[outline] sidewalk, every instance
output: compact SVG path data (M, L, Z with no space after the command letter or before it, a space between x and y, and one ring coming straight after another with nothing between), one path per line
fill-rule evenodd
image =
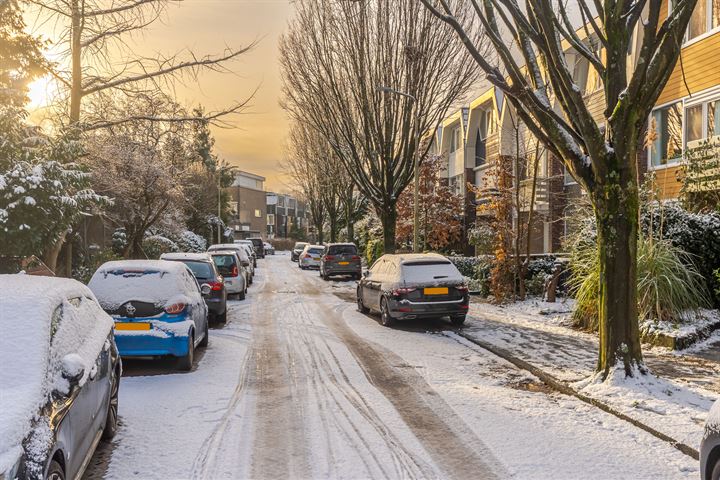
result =
M596 336L572 329L567 326L572 305L560 303L551 304L534 301L527 301L502 307L484 303L472 303L468 319L463 334L503 349L560 380L583 394L606 403L624 414L697 449L701 438L705 419L713 401L720 396L720 338L716 336L682 354L658 348L650 348L644 351L645 362L653 374L635 379L625 380L623 375L601 383L592 379L597 359L598 341Z

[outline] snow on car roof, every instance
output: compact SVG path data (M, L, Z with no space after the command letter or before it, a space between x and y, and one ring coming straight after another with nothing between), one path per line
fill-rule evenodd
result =
M177 295L187 293L190 286L187 279L183 274L188 271L188 267L182 262L162 260L124 260L108 262L102 265L95 273L89 282L89 286L104 309L114 310L124 303L131 300L162 305Z
M246 243L242 242L244 243L236 242L238 243L233 243L217 244L211 245L208 250L230 249L236 249Z
M162 260L174 260L203 261L207 262L212 260L207 253L176 252L162 254L160 258Z
M400 254L389 254L385 255L388 259L403 264L410 262L416 263L445 261L451 263L447 258L442 255L434 253L404 253Z
M94 303L94 296L88 287L75 280L50 277L43 277L18 274L0 276L0 327L3 333L0 337L0 364L10 368L0 368L0 384L2 391L0 398L0 472L5 471L5 462L14 462L21 451L20 445L31 427L31 422L54 388L56 377L47 370L52 358L60 352L71 352L79 355L87 375L112 327L112 319L96 306L89 311L92 318L73 316L71 321L63 320L53 340L51 335L53 315L57 307L74 298L88 298ZM87 311L81 310L76 315L87 315ZM83 328L88 325L96 328Z

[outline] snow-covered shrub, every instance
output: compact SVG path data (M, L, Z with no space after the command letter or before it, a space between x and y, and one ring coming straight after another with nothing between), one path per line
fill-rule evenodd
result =
M179 234L171 237L176 244L180 251L198 253L207 251L207 242L205 238L189 230L184 230Z
M128 243L127 234L125 228L118 228L113 232L112 237L112 248L115 253L119 255L123 253L126 248Z
M493 252L497 236L496 231L487 223L478 223L470 229L467 234L469 243L475 247L478 254L490 254Z
M715 212L702 214L689 212L676 202L668 202L661 205L652 205L643 210L642 226L645 233L666 239L686 253L688 260L692 261L699 272L705 279L708 290L713 293L720 288L720 283L713 274L714 270L720 268L720 219L720 213ZM715 294L715 304L720 306L720 294Z
M474 277L476 266L481 265L490 265L492 257L486 256L465 257L463 256L448 256L447 258L453 263L463 276Z
M144 238L142 245L143 251L148 259L157 259L164 253L176 252L180 251L178 245L167 237L160 235L151 235Z

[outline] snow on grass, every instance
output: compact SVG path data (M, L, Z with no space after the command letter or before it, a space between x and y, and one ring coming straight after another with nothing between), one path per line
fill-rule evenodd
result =
M682 313L680 321L656 320L645 320L640 323L640 329L650 335L661 334L678 338L685 337L696 334L703 329L711 327L720 323L720 311L707 309L699 309L690 313L690 311Z

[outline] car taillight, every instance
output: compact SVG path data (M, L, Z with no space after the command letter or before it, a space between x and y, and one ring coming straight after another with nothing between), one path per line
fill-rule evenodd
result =
M351 257L351 260L354 261L358 261L360 260L360 256L355 255Z
M171 314L178 314L182 312L185 308L186 305L183 303L175 303L166 307L165 308L166 313Z
M238 266L233 264L230 275L232 277L237 277L239 273Z
M326 261L331 261L335 260L335 257L332 255L326 255L325 258Z
M211 290L214 291L221 291L223 287L223 282L221 281L213 281L215 282L211 282L207 283L211 286Z
M415 291L417 289L415 288L397 288L392 291L392 295L397 297L408 294Z

